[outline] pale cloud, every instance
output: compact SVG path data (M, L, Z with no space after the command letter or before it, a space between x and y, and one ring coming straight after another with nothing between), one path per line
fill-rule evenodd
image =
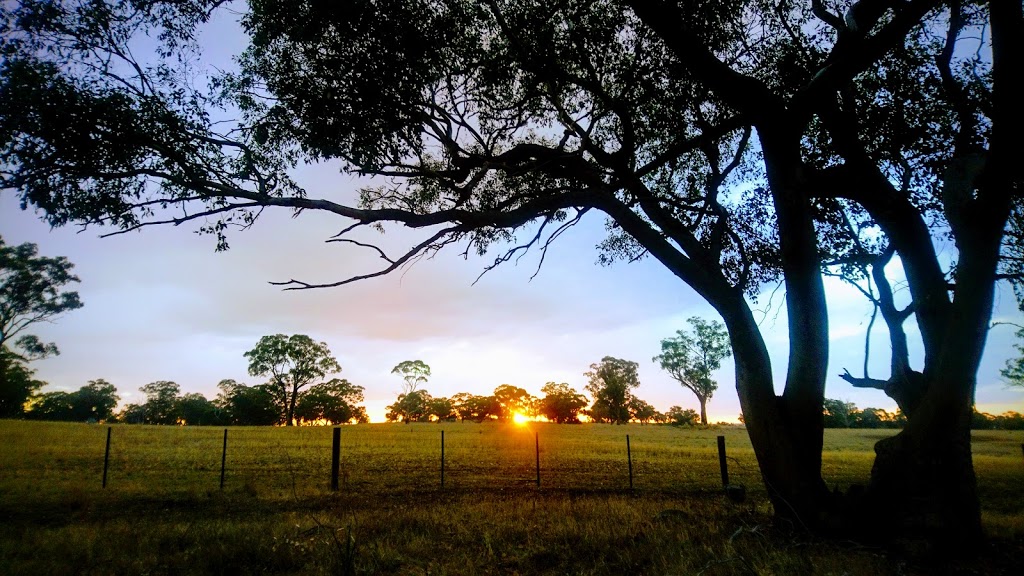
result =
M294 220L287 212L268 212L250 232L233 234L231 251L214 254L212 241L181 228L161 228L100 240L95 230L61 229L51 232L7 196L0 198L0 230L8 243L37 242L43 254L66 256L75 263L85 307L37 330L41 337L57 342L64 354L37 364L39 376L55 388L74 389L97 377L114 382L125 401L138 401L137 387L155 380L176 380L184 390L216 395L216 383L225 377L251 383L243 354L265 333L305 333L328 343L344 368L341 375L366 388L368 411L379 419L401 384L389 370L401 360L421 358L435 369L427 390L438 396L457 392L490 393L498 384L511 383L537 394L545 381L567 382L582 392L588 367L606 354L639 362L641 385L638 395L663 410L674 404L696 408L696 400L651 361L663 339L686 327L689 316L718 317L688 287L653 260L604 268L594 264L604 225L599 216L585 221L553 246L539 275L531 281L538 255L527 255L517 267L507 263L472 284L494 255L464 259L455 251L444 252L401 273L331 289L285 292L267 282L294 278L322 283L377 269L383 263L373 252L323 242L344 224L330 215L307 213ZM827 279L831 344L827 395L867 406L896 408L880 391L854 389L837 377L844 367L859 375L863 362L863 339L871 309L854 288ZM1006 388L997 371L1012 354L1012 327L993 330L979 376L978 401L1018 406L1024 393ZM785 381L788 338L783 289L772 299L763 294L757 308L770 307L760 323L772 360L776 387L780 392ZM708 407L712 420L734 420L739 411L731 359L715 375L721 386ZM888 369L888 338L880 318L872 332L871 376L884 377ZM414 244L423 233L397 228L382 236L368 230L364 234L392 253ZM1020 320L1012 295L1000 294L996 318ZM920 361L919 337L911 320L912 361Z

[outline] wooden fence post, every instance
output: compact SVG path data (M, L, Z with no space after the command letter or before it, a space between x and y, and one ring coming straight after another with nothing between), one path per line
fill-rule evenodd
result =
M109 458L111 441L111 435L112 427L108 427L105 449L104 463L102 479L102 488L105 488L107 484L107 478L109 462Z
M228 433L228 429L225 427L223 437L222 460L220 479L220 489L223 490L224 486L225 476L226 454Z
M722 480L723 488L728 487L729 483L727 462L726 457L725 436L718 436L717 439L719 460Z
M628 434L626 435L627 451L627 456L629 476L629 487L631 491L633 488L633 467L631 457L630 438Z
M332 491L337 491L339 487L340 447L340 436L341 428L336 426L333 430L332 453L331 476L331 487Z

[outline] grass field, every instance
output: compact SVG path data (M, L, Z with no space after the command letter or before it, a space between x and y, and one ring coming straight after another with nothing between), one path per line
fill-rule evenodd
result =
M916 570L878 550L781 534L770 527L770 511L745 430L735 427L706 430L662 426L443 424L380 424L343 427L340 491L330 491L331 428L230 428L224 490L219 489L223 428L113 426L107 488L101 488L106 426L0 420L0 574L533 574L903 574ZM1024 546L1024 432L976 432L974 451L986 529L993 538L993 552L965 569L995 574L1022 557ZM828 430L822 475L839 489L866 481L873 459L873 443L893 430ZM718 434L727 438L730 482L747 485L750 498L740 505L722 498L716 443ZM441 431L445 431L445 486L440 486ZM634 490L630 490L625 435L630 435ZM541 485L536 487L536 445L540 448Z

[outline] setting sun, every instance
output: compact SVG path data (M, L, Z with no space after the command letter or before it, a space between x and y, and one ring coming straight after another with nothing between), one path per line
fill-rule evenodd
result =
M515 412L513 416L513 421L518 425L523 425L531 420L529 417L519 412Z

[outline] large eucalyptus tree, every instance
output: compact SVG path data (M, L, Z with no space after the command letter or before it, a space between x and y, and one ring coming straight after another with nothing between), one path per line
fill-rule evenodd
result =
M331 212L352 222L340 239L363 227L393 222L425 231L423 240L402 255L386 255L383 269L320 286L292 280L287 288L334 286L393 271L412 259L458 243L466 250L499 250L496 265L532 247L542 250L590 211L606 215L609 234L600 247L603 261L653 257L705 298L722 316L733 346L737 389L751 440L777 515L812 530L827 530L840 509L896 518L874 533L916 530L969 543L980 535L980 516L969 438L971 401L998 278L1020 272L1005 255L1020 245L1007 222L1020 221L1020 174L1012 164L1021 153L1021 90L1014 77L1024 66L1021 2L711 0L692 2L609 0L354 0L342 3L280 0L162 2L158 0L72 2L24 0L4 3L0 73L0 179L29 206L41 208L51 223L103 224L126 229L199 220L223 249L230 224L248 225L267 207ZM893 354L889 379L847 378L884 389L902 406L909 423L897 437L881 441L866 500L850 507L828 492L821 475L822 413L828 354L828 320L822 273L871 274L874 297L891 332ZM785 282L790 342L788 371L782 394L775 394L768 352L749 305L764 283ZM238 12L249 43L233 73L195 70L196 32L225 3ZM306 161L337 161L354 174L383 176L364 187L358 207L347 205L328 190L302 190L289 176L289 168ZM913 301L898 309L882 265L898 255ZM924 362L911 367L902 323L913 315L922 336ZM952 238L956 254L939 257L936 241ZM142 58L143 36L160 47ZM212 90L196 87L205 74Z

